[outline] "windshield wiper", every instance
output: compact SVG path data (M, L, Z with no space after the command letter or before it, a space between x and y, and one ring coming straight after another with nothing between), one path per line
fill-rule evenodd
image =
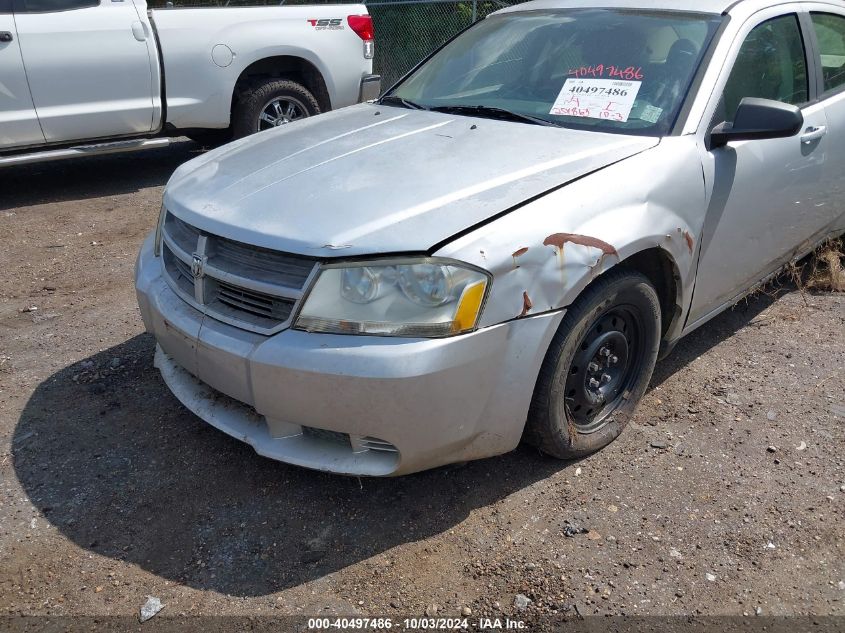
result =
M412 101L403 98L392 94L381 97L378 101L379 104L394 105L398 105L410 109L423 110L427 110L428 108Z
M452 105L450 106L438 106L429 109L437 112L485 117L494 119L524 122L540 125L558 127L556 123L539 117L515 112L501 108L489 106L475 105Z

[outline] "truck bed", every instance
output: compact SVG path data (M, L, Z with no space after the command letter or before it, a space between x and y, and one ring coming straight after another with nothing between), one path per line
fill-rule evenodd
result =
M228 125L234 87L245 70L269 58L289 58L303 61L321 76L332 110L358 102L361 78L372 71L372 60L363 58L361 38L348 26L347 16L367 14L366 6L358 4L331 5L156 9L149 12L157 34L164 74L167 123L176 128L222 128Z

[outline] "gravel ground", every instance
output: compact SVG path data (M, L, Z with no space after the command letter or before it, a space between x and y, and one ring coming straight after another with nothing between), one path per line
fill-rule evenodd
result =
M650 390L628 429L611 447L577 463L559 463L524 447L501 457L392 480L339 478L265 460L187 412L170 394L152 366L153 340L143 332L131 280L136 250L157 217L162 187L173 168L199 151L188 142L141 154L10 169L0 172L0 577L0 614L135 616L149 595L166 605L162 615L434 615L509 615L538 623L544 615L845 615L845 295L782 291L758 295L695 332L659 365Z

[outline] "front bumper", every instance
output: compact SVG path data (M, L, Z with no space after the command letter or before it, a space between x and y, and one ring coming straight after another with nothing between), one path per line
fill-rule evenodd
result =
M287 330L267 338L208 318L176 296L161 275L160 260L152 254L152 239L147 240L138 259L135 285L145 326L157 338L156 365L175 396L204 421L253 446L258 453L288 463L344 474L382 476L404 474L448 463L497 455L513 449L519 442L542 358L563 314L557 313L502 324L465 335L442 339L416 339L318 334Z

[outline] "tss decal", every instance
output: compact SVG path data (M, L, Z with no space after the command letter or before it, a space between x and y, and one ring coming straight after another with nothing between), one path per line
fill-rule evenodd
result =
M315 30L341 30L344 28L342 24L342 19L338 18L333 19L309 19L307 20Z

